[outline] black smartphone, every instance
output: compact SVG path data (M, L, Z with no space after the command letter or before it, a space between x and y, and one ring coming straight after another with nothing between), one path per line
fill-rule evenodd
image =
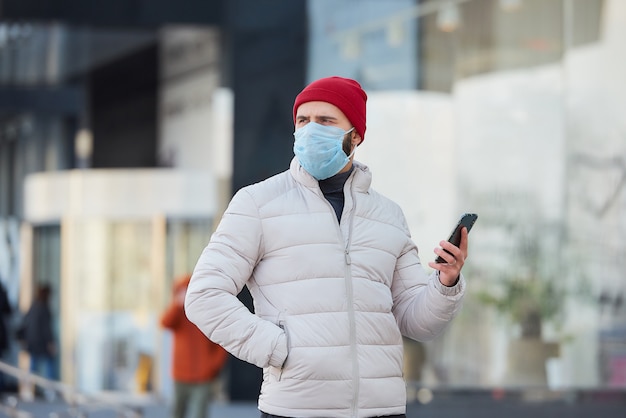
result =
M478 217L478 215L474 213L464 213L460 218L458 222L452 231L448 239L449 242L458 247L460 244L461 235L461 231L462 227L466 227L469 234L469 232L476 221ZM447 263L444 259L438 256L435 261L437 263Z

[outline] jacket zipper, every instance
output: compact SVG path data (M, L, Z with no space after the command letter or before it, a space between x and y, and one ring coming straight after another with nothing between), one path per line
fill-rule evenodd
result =
M354 308L353 285L351 271L351 265L350 248L353 226L355 201L352 183L352 177L347 180L346 184L349 188L352 201L352 209L349 218L348 236L345 242L344 252L346 293L348 299L347 304L349 320L350 334L350 343L352 355L352 368L354 387L351 408L351 417L358 417L358 400L360 388L359 385L359 374L358 357L356 339L356 324ZM335 224L337 227L340 242L344 240L340 224L335 215ZM326 199L318 187L318 191L322 199L326 201L334 216L334 209L330 203Z
M351 409L353 418L358 416L358 399L360 390L359 383L359 371L357 347L356 334L356 324L354 308L354 294L351 270L351 264L350 249L353 226L355 207L354 190L350 181L350 194L352 201L352 207L349 219L348 236L346 241L345 252L346 271L345 276L348 301L348 310L350 329L350 341L352 356L352 367L354 387L352 403Z

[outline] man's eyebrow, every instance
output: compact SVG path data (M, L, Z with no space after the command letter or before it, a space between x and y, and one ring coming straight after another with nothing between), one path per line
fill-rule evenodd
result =
M309 116L301 115L297 115L296 117L297 121L299 119L322 119L335 121L338 120L337 117L328 115L317 115Z
M332 120L334 121L338 120L337 117L328 115L325 115L321 114L323 115L314 115L313 118L316 119Z

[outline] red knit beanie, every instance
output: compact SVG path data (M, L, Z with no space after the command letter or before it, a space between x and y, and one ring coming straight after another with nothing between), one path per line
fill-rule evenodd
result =
M323 78L313 82L303 89L301 93L296 97L293 109L294 124L295 123L297 110L300 105L306 102L317 101L321 101L333 104L341 110L352 124L363 140L366 129L366 104L367 96L365 92L357 81L351 79L335 76Z

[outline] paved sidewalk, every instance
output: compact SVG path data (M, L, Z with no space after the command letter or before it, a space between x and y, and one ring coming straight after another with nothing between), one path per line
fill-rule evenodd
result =
M606 418L624 418L626 414L626 388L622 390L602 391L540 392L541 397L532 392L507 391L495 390L491 391L479 390L431 391L423 404L415 400L407 405L407 418L528 418L552 418L556 417L579 418L599 417ZM260 414L256 406L256 402L222 402L213 403L210 412L210 418L259 418ZM66 418L81 416L69 414L68 405L58 401L50 402L40 399L34 402L20 402L19 408L31 413L34 418ZM168 405L155 401L146 403L142 410L144 418L170 418ZM93 410L82 416L89 418L121 418L113 410ZM0 410L0 417L11 417L11 415L3 414ZM1 399L6 400L4 394Z
M251 402L249 403L213 403L210 408L209 417L212 418L259 418L260 414L255 403ZM144 418L170 418L168 406L153 406L148 408L144 412Z
M38 399L32 402L19 401L18 408L21 411L30 413L34 418L64 418L78 416L80 415L71 414L72 410L66 403L59 401L47 401L42 399ZM216 402L211 405L209 414L210 418L259 418L260 414L255 403L251 402L241 403L232 403ZM141 409L144 418L170 418L170 410L168 405L160 403L153 403ZM100 409L92 408L90 409L81 409L81 412L86 413L88 418L118 418L121 416L111 409ZM0 418L11 417L8 413L0 410ZM6 405L7 401L2 403Z

